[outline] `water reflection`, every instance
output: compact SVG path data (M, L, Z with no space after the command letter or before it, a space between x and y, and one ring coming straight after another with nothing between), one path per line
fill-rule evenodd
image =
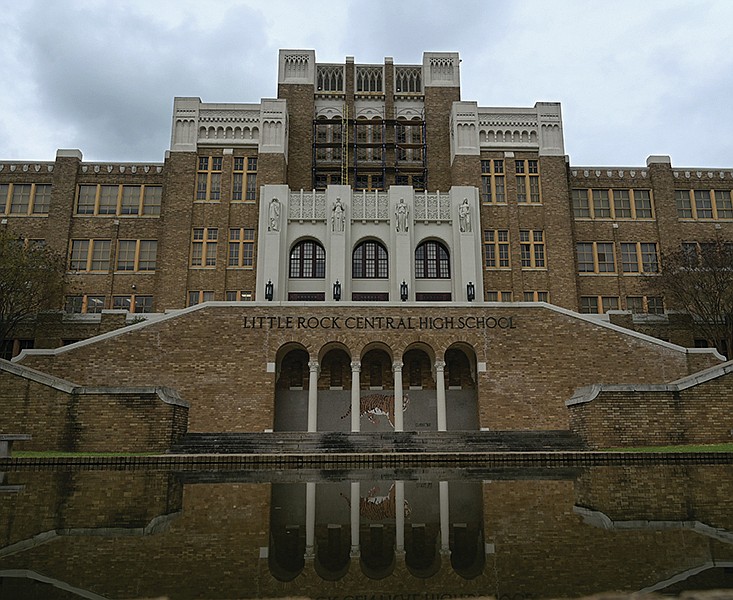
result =
M691 589L733 587L733 467L719 465L528 470L378 470L327 472L162 472L116 471L9 472L0 481L0 598L125 598L165 596L176 599L308 596L333 600L419 600L488 594L503 599L573 597L610 590L675 592Z

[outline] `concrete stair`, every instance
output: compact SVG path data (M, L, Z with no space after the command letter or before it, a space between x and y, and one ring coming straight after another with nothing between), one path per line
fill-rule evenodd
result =
M547 431L472 431L361 433L327 432L311 433L299 432L255 433L189 433L170 452L184 454L315 454L338 453L393 453L514 452L578 451L585 449L578 435L566 430Z

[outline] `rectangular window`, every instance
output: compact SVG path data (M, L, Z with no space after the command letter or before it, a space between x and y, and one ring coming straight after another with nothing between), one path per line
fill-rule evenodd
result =
M105 306L105 296L101 295L85 295L67 296L65 299L64 311L68 313L79 313L96 314L101 313Z
M221 192L222 156L216 156L202 157L200 156L198 160L197 185L196 192L196 200L205 201L219 201Z
M590 207L588 197L588 190L584 189L572 189L572 201L574 217L577 218L590 218L591 216Z
M626 296L626 308L633 313L664 314L664 309L662 297L648 296Z
M576 249L578 264L578 271L581 273L612 273L616 271L613 247L613 243L607 242L580 242L576 244Z
M525 291L523 294L523 298L525 302L548 302L549 293L545 291Z
M154 271L156 267L157 249L157 240L120 240L118 243L117 264L116 271Z
M218 234L218 228L194 228L192 234L191 267L216 267L216 257Z
M611 209L609 197L609 190L603 189L592 189L594 218L611 218Z
M232 200L238 201L243 200L252 201L256 200L257 184L257 157L235 157L234 160L232 190Z
M247 160L246 190L245 200L250 201L256 200L257 194L257 169L258 159L255 157L250 157Z
M695 200L696 218L699 219L712 219L713 215L712 202L709 190L695 190L694 193Z
M619 298L614 296L583 296L580 300L580 312L584 314L598 314L605 313L611 310L618 310L619 304Z
M120 214L125 215L135 215L139 214L141 190L140 186L123 186L122 196L120 210Z
M254 265L254 238L255 230L252 228L233 228L229 230L229 244L228 267L245 267L252 268Z
M47 214L50 208L51 192L51 185L43 184L35 184L34 188L33 205L32 214Z
M101 185L99 195L99 200L97 214L104 215L114 215L118 214L117 206L118 202L118 194L119 186L115 185Z
M509 235L508 230L484 230L484 237L485 261L485 268L507 268L510 266L509 253Z
M539 176L539 162L535 159L529 159L527 160L515 160L515 167L517 190L517 202L521 203L540 204L541 200Z
M733 219L733 205L731 199L731 192L728 190L715 190L714 192L717 216L718 219Z
M545 254L544 235L542 230L520 230L520 245L521 263L523 268L545 268Z
M69 265L69 269L73 271L109 271L110 240L91 240L72 240L71 245Z
M188 306L192 306L200 303L214 300L214 291L188 291Z
M225 296L226 301L252 301L254 298L253 292L249 291L226 291Z
M32 185L28 184L14 184L11 199L10 210L10 214L28 214L30 207Z
M675 190L675 199L679 218L693 218L692 206L690 198L690 190Z
M143 200L142 215L160 215L162 196L162 186L149 186L143 186Z
M653 214L650 191L641 189L634 189L632 192L634 197L635 217L638 219L649 219L653 218Z
M614 213L615 219L627 219L632 218L632 211L629 190L621 189L613 189Z
M78 197L76 214L95 214L97 190L97 185L80 185Z
M482 176L482 202L487 203L503 204L506 202L504 176L504 167L502 159L495 159L491 160L481 160Z

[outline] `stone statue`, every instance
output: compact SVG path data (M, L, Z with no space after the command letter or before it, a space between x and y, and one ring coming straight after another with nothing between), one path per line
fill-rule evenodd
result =
M396 232L408 232L408 225L409 207L405 204L404 198L400 198L399 202L395 210L396 224Z
M336 233L340 233L344 232L345 222L345 210L340 198L337 198L333 206L332 211L332 231Z
M280 218L281 208L279 200L277 198L273 198L270 203L269 208L269 218L268 231L274 231L276 232L280 230Z
M471 232L472 228L470 211L471 211L469 202L467 198L464 198L458 209L459 220L459 224L460 232Z

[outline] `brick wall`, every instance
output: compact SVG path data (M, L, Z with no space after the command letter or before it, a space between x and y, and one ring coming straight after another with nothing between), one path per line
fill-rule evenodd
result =
M580 435L591 448L657 445L729 443L732 439L733 427L733 363L728 362L666 386L600 386L594 389L579 390L575 398L568 403L570 414L570 427Z
M164 452L180 439L186 430L188 409L172 391L149 389L83 389L63 381L56 381L0 360L0 402L3 408L0 418L0 432L30 434L33 439L27 442L18 442L14 449L100 452Z
M48 354L27 353L21 364L89 386L166 386L176 389L191 406L189 427L191 431L260 431L273 427L276 373L267 367L270 362L278 370L288 348L302 347L312 359L320 360L328 348L340 344L353 361L360 359L372 347L383 347L390 353L390 360L398 360L412 347L421 348L441 361L451 346L467 349L476 370L480 426L495 429L563 429L568 427L568 412L564 404L578 387L598 383L651 384L672 381L688 374L688 356L684 351L541 305L516 307L423 307L417 317L414 307L281 306L257 303L247 306L209 303L151 323L135 325L121 332ZM511 320L512 328L470 329L346 329L343 325L347 318L380 317L399 319L427 317L454 318L479 317ZM272 317L288 318L338 318L341 328L243 328L245 318ZM486 371L476 368L485 363Z

